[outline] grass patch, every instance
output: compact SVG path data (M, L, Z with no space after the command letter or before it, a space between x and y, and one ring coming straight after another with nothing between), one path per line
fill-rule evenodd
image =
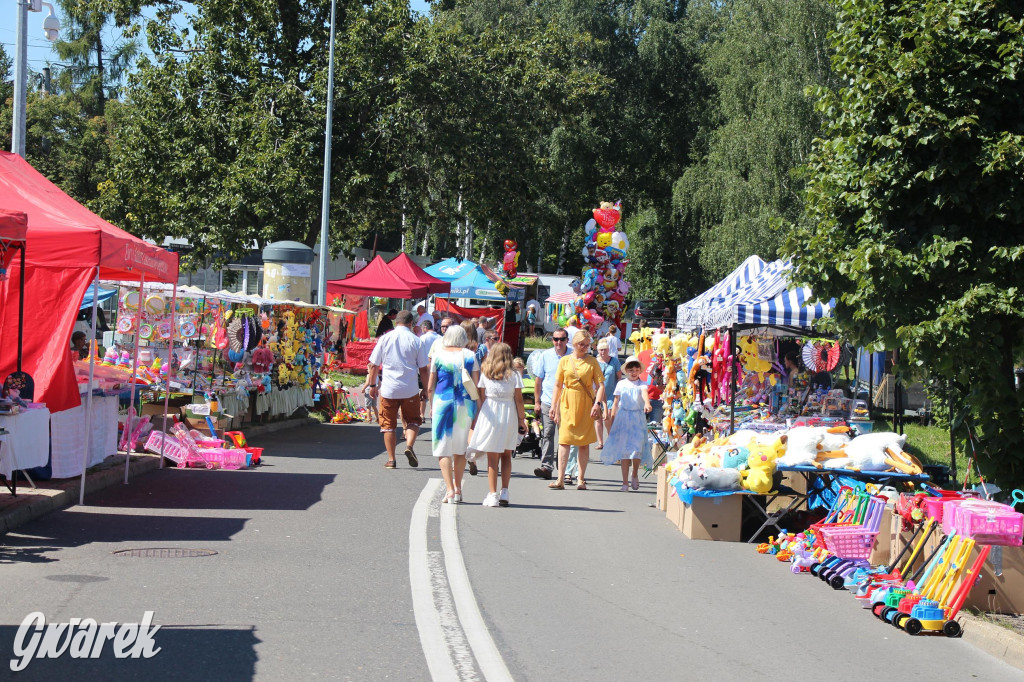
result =
M950 447L949 430L936 426L923 426L915 422L904 422L904 429L907 439L904 450L917 458L925 465L937 465L950 466ZM894 431L891 415L879 415L876 411L876 416L874 420L875 431ZM957 463L956 470L958 482L962 483L964 470L967 465L967 460L962 452L957 452ZM980 482L973 472L969 484L974 485ZM958 483L953 487L959 487Z
M366 377L345 372L332 372L326 377L331 381L338 381L346 388L354 388L360 386L365 383Z
M525 349L537 350L538 349L546 349L552 347L551 341L547 341L542 337L525 337L524 344Z

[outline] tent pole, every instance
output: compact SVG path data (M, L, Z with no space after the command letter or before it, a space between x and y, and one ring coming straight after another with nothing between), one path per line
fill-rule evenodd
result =
M868 416L870 420L873 410L874 380L874 352L869 350L868 353L869 376L868 399L867 403L868 405Z
M131 382L129 411L127 417L126 426L128 437L126 451L124 483L128 483L131 449L131 434L134 427L134 420L132 416L132 410L134 410L134 400L138 383L137 379L138 363L142 317L145 306L145 296L144 292L145 278L144 271L140 276L139 295L137 313L132 370L130 377Z
M731 379L730 404L730 435L735 432L735 408L736 386L736 373L735 362L729 362L729 368ZM730 328L729 333L730 347L730 352L735 354L736 340L736 333L734 329Z
M25 261L25 249L27 242L22 242L20 250L19 289L19 319L17 349L17 371L22 372L23 344L24 310Z
M167 359L167 372L166 387L164 409L164 428L166 429L166 417L169 407L169 401L171 390L171 380L173 376L173 360L174 343L176 326L175 322L177 289L177 282L175 282L172 295L171 311L171 331ZM164 451L166 439L161 439L160 457L159 468L164 468Z
M202 341L203 340L202 329L206 313L206 306L207 298L204 294L200 308L198 334L197 336L196 349L193 365L191 388L194 394L196 378L203 344Z
M85 423L84 446L83 450L79 505L84 505L85 476L88 463L91 442L93 395L93 386L96 352L90 352L90 360L88 390L84 411ZM99 280L100 266L96 265L93 288L94 286L91 314L91 347L94 347L97 317L97 306L99 294Z

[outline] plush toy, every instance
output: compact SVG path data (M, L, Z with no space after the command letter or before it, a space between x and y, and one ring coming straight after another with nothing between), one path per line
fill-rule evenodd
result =
M686 488L698 490L713 490L724 491L741 489L741 476L739 470L700 466L690 464L678 471L678 480Z
M819 452L819 446L825 436L820 430L812 427L794 427L786 433L786 451L778 463L787 466L813 465L817 460Z
M777 458L782 449L780 439L775 447L752 441L747 462L749 468L743 472L743 485L744 489L760 494L770 493L774 486L773 480L776 468Z
M741 469L749 465L750 450L746 447L742 446L729 446L726 450L722 458L722 466L725 468Z

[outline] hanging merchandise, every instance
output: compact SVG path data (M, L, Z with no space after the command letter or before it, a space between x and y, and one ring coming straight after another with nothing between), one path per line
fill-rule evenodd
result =
M585 224L585 245L582 252L586 264L581 279L572 281L570 285L577 295L571 311L576 323L587 328L593 333L606 322L621 327L621 317L630 285L624 278L624 271L629 262L627 258L629 243L625 233L616 229L621 217L621 202L614 203L602 202L600 208L593 209L593 218Z
M805 343L801 354L803 362L807 369L813 372L831 372L838 366L841 352L841 346L837 341L822 341L810 342Z
M507 277L511 279L516 277L518 273L517 269L519 257L518 246L517 241L510 239L506 239L504 243L503 269Z

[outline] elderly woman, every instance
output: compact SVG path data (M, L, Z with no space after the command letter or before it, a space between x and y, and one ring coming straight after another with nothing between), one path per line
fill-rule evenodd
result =
M611 345L608 338L601 338L597 344L597 359L602 372L605 390L605 397L614 395L615 386L622 377L621 364L618 358L611 351ZM595 419L595 428L597 433L598 449L602 449L604 445L605 426L607 413L607 405L602 403L602 414Z
M472 425L476 415L477 403L472 399L463 383L463 369L470 373L474 386L479 381L479 371L473 351L467 349L467 334L462 326L452 325L441 339L442 347L435 351L430 366L428 394L431 398L432 421L433 455L439 459L439 465L448 491L443 501L450 504L462 502L461 484L466 464L466 452Z
M552 489L563 489L570 447L574 445L578 447L579 472L577 490L586 490L586 470L589 459L589 446L597 440L594 420L600 415L600 404L605 400L604 375L597 360L588 353L593 338L587 331L578 331L573 337L573 353L565 356L559 361L556 373L552 405L549 416L559 425L559 475L548 487Z

